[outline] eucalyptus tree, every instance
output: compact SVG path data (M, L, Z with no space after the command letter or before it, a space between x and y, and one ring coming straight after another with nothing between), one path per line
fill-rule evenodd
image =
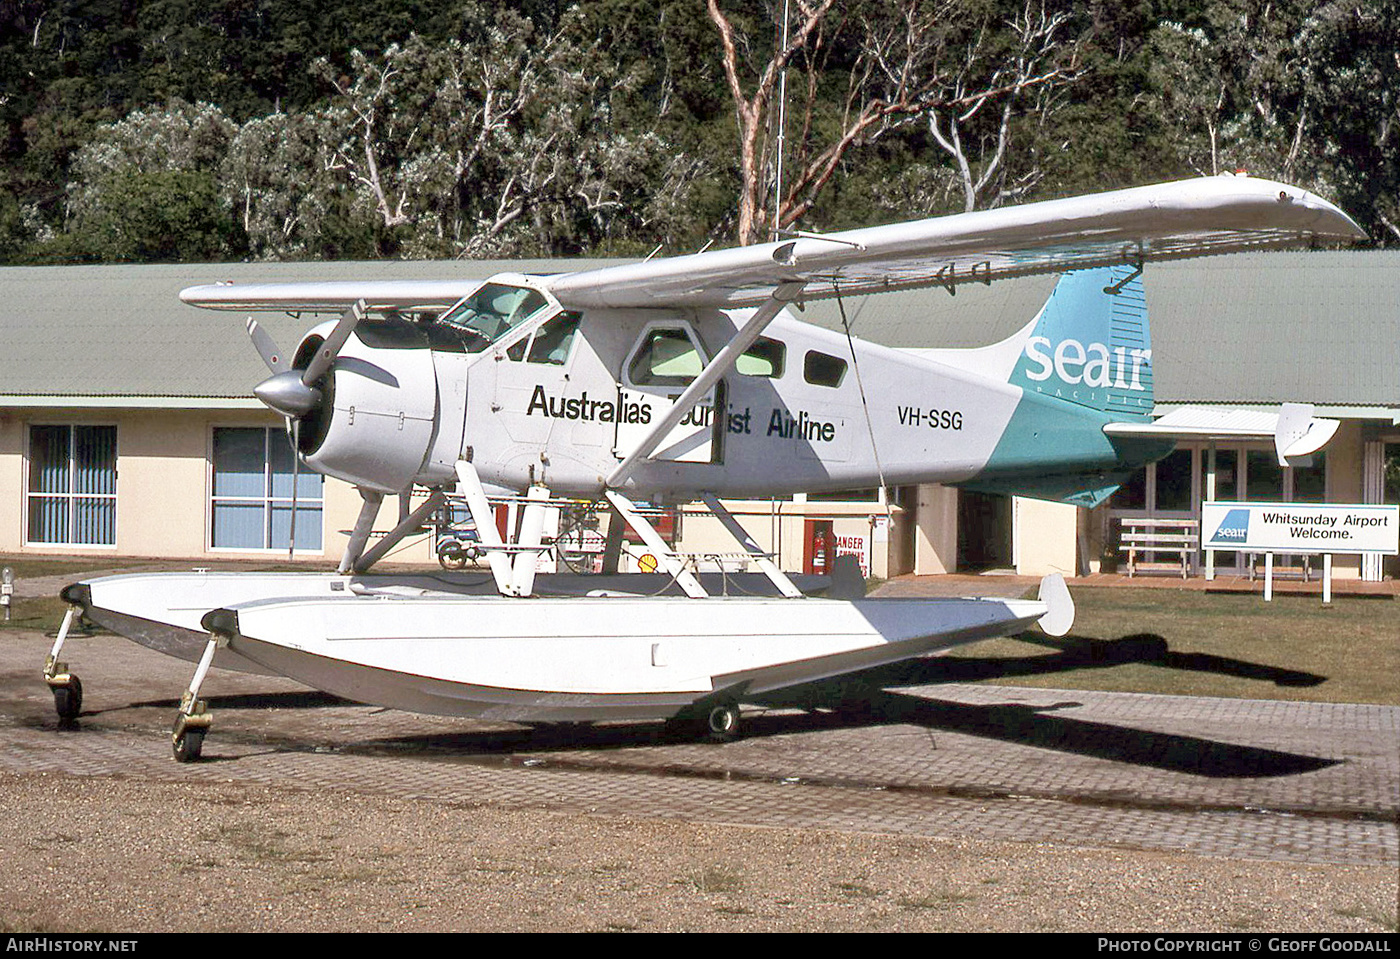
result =
M238 129L215 105L175 100L165 107L134 111L119 121L96 128L93 138L76 153L71 168L74 179L68 186L65 231L50 247L57 255L115 260L156 261L209 260L239 253L243 243L218 188L216 174Z
M1188 21L1164 21L1154 30L1149 46L1154 84L1149 100L1169 122L1173 149L1192 169L1205 174L1242 170L1301 184L1339 201L1382 242L1400 242L1400 167L1395 158L1400 129L1400 5L1393 0L1332 0L1319 6L1305 0L1211 0Z
M477 256L580 252L660 218L683 197L695 169L671 151L656 130L621 125L612 114L612 102L632 81L626 64L610 62L580 33L578 13L567 11L552 29L544 30L514 11L473 9L462 37L434 43L416 35L376 56L354 52L349 73L341 76L324 60L317 67L335 95L319 115L333 138L325 169L352 191L358 210L374 219L385 249L413 256Z
M764 238L770 226L787 229L814 208L821 194L858 151L919 124L926 124L960 193L962 209L994 204L1033 186L1038 177L1034 170L1010 177L1008 159L1015 124L1024 113L1052 111L1056 102L1051 93L1077 79L1078 39L1063 28L1068 15L1049 11L1036 0L900 0L894 3L857 0L793 0L787 29L763 17L730 15L717 0L705 0L718 34L739 140L738 239L746 244ZM779 121L779 85L790 72L790 120ZM776 189L777 155L784 141L791 175Z

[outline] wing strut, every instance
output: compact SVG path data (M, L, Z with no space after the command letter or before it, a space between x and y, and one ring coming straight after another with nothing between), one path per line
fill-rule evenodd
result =
M701 499L731 535L753 559L760 569L779 590L782 595L788 598L799 598L803 595L773 560L770 554L763 551L714 494L706 492L701 494Z
M725 345L680 396L669 412L655 424L642 442L614 470L606 480L606 486L614 489L622 485L640 463L651 455L662 440L737 361L739 357L752 345L781 310L800 295L805 282L782 282L729 342Z

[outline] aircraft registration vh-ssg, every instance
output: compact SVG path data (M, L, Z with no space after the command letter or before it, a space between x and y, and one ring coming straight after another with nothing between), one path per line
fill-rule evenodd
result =
M199 286L182 292L185 303L217 310L336 313L285 355L250 318L249 333L273 374L254 393L285 419L301 465L356 485L365 501L336 572L294 574L166 573L95 578L64 590L70 609L45 669L61 716L81 709L81 685L57 657L76 614L166 653L199 662L172 731L176 758L198 758L210 718L198 694L210 665L272 672L356 701L421 712L539 722L642 718L684 720L719 737L735 733L741 705L782 689L1029 628L1063 636L1073 621L1073 603L1060 575L1045 578L1038 599L871 599L850 585L806 597L721 505L721 499L934 482L1093 506L1183 436L1273 436L1282 461L1317 450L1337 427L1300 406L1242 425L1207 409L1152 422L1152 351L1140 275L1146 261L1357 239L1365 234L1338 208L1298 188L1243 176L1206 178L826 235L794 234L778 242L556 275L499 275L484 281L310 283ZM1010 339L978 349L900 352L801 322L788 309L811 300L935 285L947 287L1050 272L1064 274L1043 309ZM659 558L661 569L649 579L535 576L547 513L564 497L607 503ZM703 500L759 570L742 595L718 595L686 557L674 553L633 504ZM480 535L490 574L371 574L372 565L450 498L466 504ZM428 500L367 549L383 496L426 487ZM501 538L488 496L522 496L519 527Z

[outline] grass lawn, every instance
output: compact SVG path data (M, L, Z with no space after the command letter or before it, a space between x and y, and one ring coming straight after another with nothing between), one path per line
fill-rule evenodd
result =
M1189 590L1071 587L1078 611L1072 634L1058 640L1033 631L1016 638L989 640L961 647L944 658L952 680L1028 686L1228 697L1400 705L1400 603L1388 598L1338 598L1326 608L1317 597L1281 596L1266 604L1259 595L1212 593Z

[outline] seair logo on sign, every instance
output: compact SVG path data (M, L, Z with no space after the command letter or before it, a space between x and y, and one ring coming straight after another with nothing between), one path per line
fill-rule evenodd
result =
M1242 543L1247 539L1250 512L1248 509L1230 509L1210 541L1210 545L1223 544L1232 545Z

